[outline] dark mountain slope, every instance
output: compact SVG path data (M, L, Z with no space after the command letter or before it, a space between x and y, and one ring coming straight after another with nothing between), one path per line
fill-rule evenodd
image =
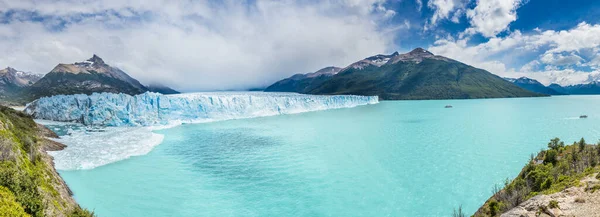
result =
M525 77L515 79L513 78L505 78L506 80L511 82L516 85L527 90L537 93L549 95L564 95L564 93L555 90L551 88L545 86L536 80Z
M327 67L313 73L301 74L297 74L290 77L277 82L266 88L264 91L269 92L297 92L301 93L306 92L311 89L322 84L322 83L326 81L341 70L341 68L335 67Z
M95 55L93 57L83 62L77 62L73 64L59 64L50 72L29 88L28 93L29 97L34 99L39 97L63 94L90 94L96 92L101 92L124 93L132 95L139 94L147 91L147 88L143 86L140 82L132 78L118 68L112 67L107 64L99 57Z
M338 94L375 95L385 100L416 99L458 99L481 98L522 97L543 96L543 94L534 93L521 88L491 73L442 56L435 55L421 48L418 48L406 54L378 55L370 57L352 64L333 76L325 77L316 84L308 82L312 85L298 85L293 88L277 90L282 91L329 95ZM303 84L303 81L296 81L297 84Z

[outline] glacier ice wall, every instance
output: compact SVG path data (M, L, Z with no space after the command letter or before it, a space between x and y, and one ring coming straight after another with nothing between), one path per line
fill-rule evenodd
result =
M365 96L345 95L323 96L288 93L236 92L194 93L171 95L165 95L148 92L143 94L132 96L124 94L102 93L97 93L90 95L60 95L41 98L27 105L24 111L38 119L58 121L76 122L88 125L113 126L149 126L212 121L288 114L329 109L345 108L378 103L378 98L374 96Z

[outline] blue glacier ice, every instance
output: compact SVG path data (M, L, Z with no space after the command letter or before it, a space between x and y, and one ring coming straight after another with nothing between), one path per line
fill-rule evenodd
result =
M110 126L151 126L212 121L289 114L330 109L345 108L378 103L378 96L364 96L346 95L324 96L309 95L290 93L234 92L211 92L164 95L156 93L147 92L143 94L132 96L124 94L104 93L95 93L91 95L60 95L41 98L27 105L24 111L37 119L81 123L85 125Z

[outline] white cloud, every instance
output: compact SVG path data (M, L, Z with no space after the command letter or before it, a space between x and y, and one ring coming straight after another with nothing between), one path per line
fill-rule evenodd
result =
M565 55L558 53L545 53L540 59L542 62L547 64L556 66L569 65L579 65L584 59L579 56L575 54L569 54Z
M600 72L598 68L600 64L600 57L598 53L600 49L600 25L592 25L585 23L581 23L571 29L556 32L551 30L543 31L539 30L526 34L516 31L507 36L491 38L486 42L475 45L468 44L468 39L464 38L455 39L451 38L439 39L428 49L434 53L446 56L489 71L498 75L506 77L518 77L525 76L537 79L544 84L557 83L564 85L583 83L598 80ZM532 58L536 58L529 62L520 66L512 62L521 62L523 58ZM582 70L581 66L590 66L593 70ZM499 59L508 59L508 61L499 61ZM583 55L589 52L593 55Z
M470 20L471 28L467 29L467 32L472 33L478 32L487 37L494 37L499 33L508 29L508 25L517 19L516 9L520 6L522 0L477 0L477 4L475 8L471 9L466 12L467 16Z
M18 69L42 73L50 71L57 63L69 63L86 59L95 53L104 58L107 63L118 66L143 82L161 81L183 90L210 90L254 87L267 84L295 73L314 71L322 67L332 65L342 66L369 55L386 52L393 48L393 35L387 29L377 25L378 21L386 19L396 13L386 8L381 0L368 0L321 1L310 3L300 3L293 1L257 1L251 5L238 1L228 1L218 4L207 1L187 1L175 2L163 0L139 1L106 0L98 1L79 1L75 0L53 1L16 0L12 1L0 1L0 8L32 12L47 18L42 22L32 21L26 16L17 19L18 12L6 22L0 24L0 49L10 54L0 56L0 66L12 66Z
M433 10L434 13L431 18L428 24L429 25L424 28L428 29L436 25L440 21L445 19L449 19L453 22L458 23L460 18L464 13L464 9L468 0L429 0L427 4L428 7Z
M423 4L422 0L415 0L417 6L417 10L420 12L422 9Z

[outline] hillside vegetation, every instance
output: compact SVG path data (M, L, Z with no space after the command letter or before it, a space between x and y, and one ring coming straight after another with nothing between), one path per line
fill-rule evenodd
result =
M600 171L600 167L598 165L600 161L600 145L595 145L587 144L583 138L579 141L567 146L560 139L554 138L548 144L548 150L543 150L536 156L532 155L531 160L514 180L510 181L506 181L503 188L498 187L494 188L494 195L473 215L477 217L490 216L497 216L515 207L533 197L539 195L546 195L556 193L571 187L576 187L582 185L580 181L584 178ZM550 201L550 203L539 207L539 213L547 212L550 209L557 207L557 201ZM586 186L586 191L593 191L600 189L600 185Z
M44 138L54 136L52 132L36 124L30 117L25 114L6 107L0 106L0 216L93 216L93 213L79 207L72 198L70 191L53 167L52 159L45 151L50 150L57 150L65 146Z

